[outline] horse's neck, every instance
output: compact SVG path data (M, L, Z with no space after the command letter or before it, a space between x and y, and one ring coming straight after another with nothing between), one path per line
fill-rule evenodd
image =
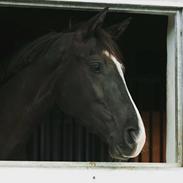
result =
M72 40L71 35L66 37L61 34L55 34L51 35L44 36L33 43L20 53L20 57L12 64L7 72L8 81L5 84L6 77L5 79L0 87L0 159L7 156L4 155L8 154L20 144L25 141L25 139L28 135L31 130L36 124L40 123L43 115L53 106L54 100L52 93L58 76L62 79L62 71L65 70L65 66L60 59L62 51L60 47L61 44L65 50L65 42L68 41L69 36L70 43Z
M54 79L55 75L46 71L44 67L40 67L35 65L34 67L25 69L12 78L5 84L1 87L0 92L0 153L0 159L3 159L18 146L25 141L31 131L32 128L41 121L42 115L46 113L50 108L53 104L52 90L54 86Z

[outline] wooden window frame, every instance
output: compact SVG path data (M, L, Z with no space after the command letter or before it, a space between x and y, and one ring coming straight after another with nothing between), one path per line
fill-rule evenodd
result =
M40 162L0 161L0 167L5 167L9 166L14 167L60 167L93 167L116 168L125 168L130 167L141 168L148 167L152 168L173 167L183 167L183 154L182 156L183 148L183 101L181 100L183 97L183 55L182 57L183 45L182 33L183 25L180 23L183 22L183 2L177 0L176 3L171 0L162 1L158 0L152 0L148 1L140 0L114 0L110 1L104 0L69 0L65 1L61 0L5 0L0 0L0 7L24 7L47 8L74 9L83 10L102 9L107 6L111 8L109 10L118 12L120 11L126 13L138 13L149 14L164 15L168 16L167 45L167 150L166 154L167 158L167 163L131 163L93 162Z

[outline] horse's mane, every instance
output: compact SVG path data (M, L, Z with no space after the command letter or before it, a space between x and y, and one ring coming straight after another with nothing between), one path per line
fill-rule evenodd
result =
M61 33L51 32L53 33L49 33L37 39L30 43L18 52L11 60L9 65L1 82L3 83L5 82L12 77L18 72L33 62L36 61L36 57L37 58L46 53L46 52L55 40L56 40L60 37Z
M64 34L65 33L59 33L54 32L47 34L35 40L29 44L24 48L19 51L14 57L11 61L6 71L5 70L5 75L3 76L3 80L1 77L0 85L6 82L11 78L17 73L26 67L33 62L37 60L36 59L45 54L50 47L56 40L60 38L60 36ZM95 34L95 36L100 42L100 43L104 49L114 56L120 60L121 56L117 46L115 42L114 42L109 34L102 29L98 29Z

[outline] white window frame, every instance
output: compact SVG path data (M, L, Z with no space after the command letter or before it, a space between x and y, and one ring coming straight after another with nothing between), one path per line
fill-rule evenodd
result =
M183 44L182 34L183 26L182 24L183 20L183 2L180 0L145 0L108 0L110 1L104 0L58 0L0 0L0 7L28 7L51 8L87 10L98 9L102 9L107 6L110 7L110 11L122 12L129 13L140 13L147 14L168 15L168 23L167 50L167 150L166 154L167 158L167 163L123 163L101 162L40 162L0 161L0 167L55 167L53 168L63 167L67 168L72 167L89 167L112 168L128 168L126 167L135 168L133 167L140 168L149 167L153 168L172 167L183 167L183 154L182 156L183 148L183 99L183 56L182 58Z

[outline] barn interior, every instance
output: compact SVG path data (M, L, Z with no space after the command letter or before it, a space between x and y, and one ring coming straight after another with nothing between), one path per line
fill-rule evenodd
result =
M120 37L117 42L124 57L125 73L126 81L130 92L141 114L145 124L147 136L146 143L142 152L137 158L128 160L131 162L166 162L166 74L167 52L166 44L167 34L167 28L168 16L126 13L122 12L108 12L104 26L107 27L123 20L128 17L132 17L131 23L123 36ZM97 161L108 162L115 161L109 157L107 147L96 135L91 133L90 130L82 126L74 119L64 114L56 108L50 111L50 119L45 119L45 123L40 126L36 129L27 143L24 152L24 160L41 161ZM22 47L33 40L45 34L53 31L60 32L67 29L71 26L87 20L91 17L96 14L96 11L53 9L6 7L1 7L0 10L0 72L7 68L11 57Z

